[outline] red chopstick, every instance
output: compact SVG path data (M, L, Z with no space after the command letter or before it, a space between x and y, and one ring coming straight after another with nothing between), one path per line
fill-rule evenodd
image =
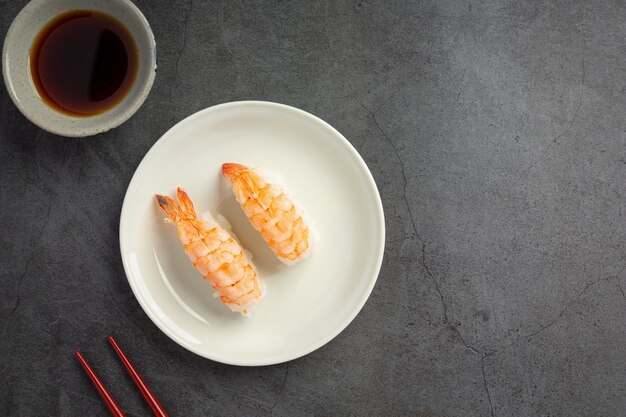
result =
M91 368L80 352L76 350L75 355L85 371L107 406L113 416L118 417L126 417L124 413L119 406L112 396L108 391L102 382Z
M111 345L119 357L123 364L144 398L151 408L154 415L158 417L169 417L168 415L148 386L117 343L113 336L108 336L108 340Z

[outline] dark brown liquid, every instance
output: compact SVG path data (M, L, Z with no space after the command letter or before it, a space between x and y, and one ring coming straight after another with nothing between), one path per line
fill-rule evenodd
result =
M40 96L48 105L58 111L75 116L92 116L103 112L115 106L124 98L131 88L136 78L138 62L136 45L128 30L117 20L109 15L94 11L76 10L59 15L45 26L36 37L31 50L30 61L31 75Z

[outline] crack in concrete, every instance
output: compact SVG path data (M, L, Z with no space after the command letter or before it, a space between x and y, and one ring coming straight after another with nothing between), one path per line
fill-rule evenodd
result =
M563 131L554 138L548 145L541 155L536 160L532 162L522 171L518 168L514 175L519 174L513 183L514 185L518 183L525 174L531 169L535 167L543 160L554 144L558 144L559 139L569 132L574 122L577 118L582 104L584 94L585 74L585 48L586 48L584 40L581 55L581 78L579 98L577 107L572 117Z
M482 354L481 364L483 375L483 384L487 393L491 409L491 416L494 417L493 406L487 384L485 366L485 360L489 357L494 356L517 344L520 341L526 339L529 341L534 337L545 330L556 324L558 321L570 308L574 304L592 287L602 282L606 282L612 280L616 280L618 286L625 300L626 300L626 295L621 286L618 276L614 275L611 276L597 279L585 285L585 286L575 297L571 299L553 320L542 326L538 329L525 335L519 336L512 342L492 351Z
M626 294L618 278L615 280L617 281L617 285L625 301L626 299Z
M468 344L456 326L449 320L447 303L438 283L426 260L426 249L427 245L418 232L412 211L406 195L406 190L408 183L404 164L396 147L386 133L381 127L376 117L376 115L361 103L362 107L369 112L377 128L392 148L401 166L402 170L404 188L403 189L403 198L407 207L412 226L415 236L419 241L421 245L421 263L427 274L433 283L435 289L439 296L443 311L443 323L448 326L463 344L467 348L480 356L484 355L472 346Z
M48 223L50 217L52 204L49 203L42 227L39 232L34 244L32 246L33 250L27 260L26 259L24 270L18 279L18 282L14 306L10 310L6 317L8 318L12 316L21 304L21 291L23 282L25 278L28 274L29 265L34 259L37 253L37 247L41 241L46 227Z
M493 404L490 392L488 388L487 377L486 379L485 362L486 356L482 354L481 361L481 367L483 383L484 388L486 393L490 408L490 413L491 417L494 417L494 411Z
M174 74L173 79L170 85L170 104L173 105L173 91L176 80L178 76L179 67L179 63L186 46L188 29L188 24L193 8L193 1L189 0L188 5L188 9L187 13L183 22L183 35L182 46L178 49L177 58L175 63ZM173 113L175 117L175 110Z
M408 182L404 163L397 148L393 142L382 128L379 123L374 112L367 108L356 93L349 81L347 83L352 92L355 99L361 106L371 117L376 127L391 147L401 167L401 171L403 180L403 197L411 222L413 230L415 236L421 244L421 264L432 282L439 296L442 306L443 324L447 326L457 337L466 348L481 358L481 365L484 387L490 407L491 417L494 417L493 405L490 392L487 383L485 372L484 360L486 356L467 342L458 329L449 319L447 303L438 283L426 260L426 243L418 233L415 221L406 193Z
M401 167L403 183L403 198L407 208L414 234L421 245L421 264L432 282L439 296L443 311L443 322L456 336L463 345L469 350L480 357L482 381L489 405L491 417L495 417L494 406L490 391L486 373L487 358L495 355L516 344L521 340L532 338L555 324L575 302L579 300L589 288L601 282L618 278L614 276L599 279L587 284L579 294L571 300L566 305L555 318L535 331L525 335L519 336L512 342L500 348L487 352L482 352L467 342L456 325L450 321L448 313L448 306L440 286L426 260L426 244L419 234L406 192L408 186L408 182L404 163L396 146L380 125L374 111L370 110L361 100L348 80L347 84L352 92L355 99L360 105L371 117L377 129L391 147ZM516 183L531 169L539 164L554 144L558 144L560 139L570 131L579 114L584 96L585 72L585 42L583 41L581 64L582 69L579 98L577 107L572 117L563 131L552 140L539 158L534 161L520 173L515 182ZM619 281L616 282L625 300L626 294Z
M428 16L433 17L449 20L450 19L457 19L465 21L476 20L504 20L511 21L511 23L524 24L528 23L528 18L524 19L521 19L517 16L502 14L501 15L495 14L471 13L461 14L439 13L431 9L423 12L423 14Z
M272 416L275 408L277 405L278 401L280 398L285 389L288 376L289 368L289 363L286 363L286 365L285 374L283 379L281 388L277 395L271 408L269 411L269 416Z
M584 288L571 300L569 301L556 317L548 323L542 326L538 329L530 333L518 337L512 342L499 348L483 354L481 354L481 365L483 377L483 384L487 393L488 398L491 410L491 416L494 416L492 399L489 391L486 377L485 362L487 358L500 353L516 344L521 340L527 339L529 341L538 334L556 324L569 308L574 304L592 287L599 283L611 280L616 280L621 292L626 300L626 295L620 285L619 278L615 275L607 277L598 279L586 284Z
M426 244L417 231L416 224L406 194L406 189L408 184L404 164L396 147L381 127L378 122L374 113L370 111L361 103L364 109L369 112L377 128L385 138L392 148L401 166L404 184L403 193L403 197L405 201L414 232L421 245L421 264L434 285L435 289L439 296L442 306L443 322L458 338L465 347L475 354L479 355L481 359L481 366L483 377L483 382L484 386L490 406L491 417L494 417L493 405L485 374L484 365L485 355L474 347L468 344L456 326L450 322L448 314L448 307L438 282L435 278L426 260Z
M408 236L404 236L400 238L388 240L386 240L386 243L395 243L404 241L415 237L414 235L410 235Z
M611 280L618 280L618 276L613 275L611 276L597 279L591 282L586 284L584 288L564 306L557 316L549 322L544 325L540 326L540 328L527 334L519 336L511 342L497 349L491 351L484 355L485 357L492 356L503 351L516 344L521 340L526 339L529 341L535 336L540 333L556 324L558 321L569 309L573 305L592 287L599 283Z

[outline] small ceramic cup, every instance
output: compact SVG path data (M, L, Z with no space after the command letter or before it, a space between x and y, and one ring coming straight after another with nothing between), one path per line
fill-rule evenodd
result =
M19 13L8 30L5 40L2 55L2 65L4 80L11 99L24 116L43 129L58 135L70 137L83 137L105 132L120 125L132 116L144 102L154 81L156 70L156 43L148 22L139 9L128 0L32 0ZM58 15L71 10L93 10L111 15L121 22L129 31L133 37L137 48L138 66L136 79L131 89L121 102L105 112L90 117L75 117L58 112L45 103L39 95L31 76L30 65L30 51L35 37L46 24Z

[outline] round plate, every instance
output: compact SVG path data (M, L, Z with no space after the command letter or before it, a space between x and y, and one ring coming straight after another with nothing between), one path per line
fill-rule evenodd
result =
M289 106L265 102L234 102L211 107L190 116L173 127L152 147L136 170L126 193L120 220L120 240L122 260L131 287L143 309L158 327L180 345L204 357L224 363L240 365L266 365L284 362L303 356L326 344L343 330L356 316L372 291L382 262L385 238L383 208L374 180L363 160L347 140L331 126L313 115ZM266 285L267 293L250 318L232 312L213 296L213 290L188 260L178 239L175 226L163 222L164 215L155 203L154 193L174 194L176 186L185 187L199 213L208 210L229 220L242 245L253 254L253 261ZM309 258L292 267L285 266L276 259L259 234L250 226L221 173L223 162L235 162L271 170L282 175L292 196L307 210L320 235L320 240Z

